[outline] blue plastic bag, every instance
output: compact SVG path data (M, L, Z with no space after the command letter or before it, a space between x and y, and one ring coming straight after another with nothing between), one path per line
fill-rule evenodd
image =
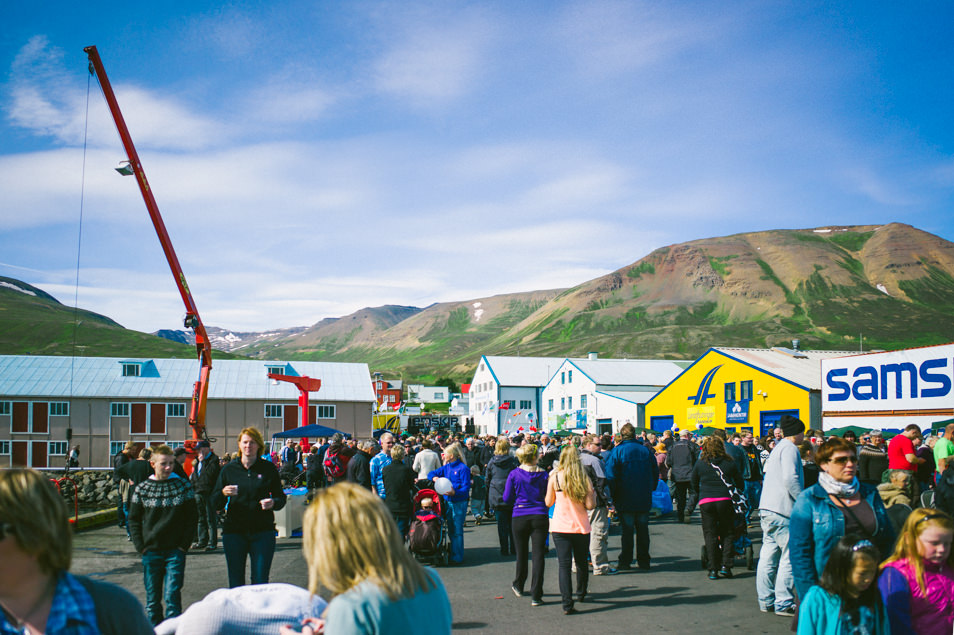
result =
M669 488L665 481L659 480L655 490L652 494L652 509L651 511L659 515L665 515L673 512L673 508L672 499L670 495Z

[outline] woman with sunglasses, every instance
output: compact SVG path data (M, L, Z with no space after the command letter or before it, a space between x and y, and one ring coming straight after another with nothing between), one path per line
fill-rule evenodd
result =
M949 635L954 627L954 552L951 547L954 536L954 518L938 510L923 508L912 511L905 523L893 554L883 563L878 585L887 610L893 635Z
M876 488L859 481L857 474L858 465L855 444L838 437L833 437L820 446L816 452L816 462L821 470L818 483L804 490L795 501L790 521L789 540L790 555L796 590L799 598L804 598L811 587L816 585L834 546L840 538L848 534L857 534L871 541L879 550L883 558L890 553L895 537L895 532Z

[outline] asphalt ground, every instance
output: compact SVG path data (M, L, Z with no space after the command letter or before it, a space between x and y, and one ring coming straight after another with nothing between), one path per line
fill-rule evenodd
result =
M565 616L561 610L555 552L552 548L546 559L544 606L530 607L530 597L515 598L510 588L514 574L514 558L499 556L496 527L492 522L476 526L469 520L465 532L465 560L462 566L437 568L452 602L454 631L481 633L553 633L565 628L593 633L789 633L792 619L758 611L754 571L748 571L743 562L737 563L734 579L708 580L699 560L703 538L697 510L688 524L676 523L672 515L650 521L652 568L648 571L632 570L609 576L591 576L586 603L577 603L578 615ZM141 562L121 528L111 526L77 533L74 544L73 572L118 584L145 601ZM188 555L183 596L184 609L215 589L227 586L225 558L220 548L216 553L192 552ZM307 575L299 538L278 539L270 580L306 587ZM609 555L612 562L618 556L620 543L619 528L614 526L609 539ZM750 531L757 557L759 545L758 526Z

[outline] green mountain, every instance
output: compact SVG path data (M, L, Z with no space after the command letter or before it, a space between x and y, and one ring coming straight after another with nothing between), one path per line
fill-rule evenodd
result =
M167 357L192 358L196 356L194 347L124 328L110 318L88 311L64 306L53 297L40 289L12 278L0 277L0 354L67 355L106 357ZM224 353L224 357L235 357Z

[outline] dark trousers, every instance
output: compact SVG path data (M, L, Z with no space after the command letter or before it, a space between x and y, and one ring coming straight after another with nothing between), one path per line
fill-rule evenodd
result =
M572 573L572 561L576 563L577 591L581 595L587 592L589 569L587 562L587 555L589 547L590 534L579 534L552 532L559 566L559 587L564 611L573 608L574 604L572 594L573 590L571 577Z
M184 577L186 553L179 549L149 550L142 555L147 615L153 625L157 625L164 619L179 616L182 612L181 593ZM164 613L162 602L165 601L166 608Z
M218 541L217 515L211 505L211 496L207 493L202 493L196 492L195 496L198 514L196 542L199 548L209 545L216 548Z
M649 512L618 512L621 528L621 550L619 558L619 564L624 567L632 564L635 545L636 560L640 568L648 568L650 564Z
M549 518L545 513L525 516L516 516L512 518L512 530L514 542L516 549L516 575L513 584L518 590L523 591L527 578L528 542L532 542L532 557L531 598L538 601L542 601L546 548L546 542L549 530Z
M697 495L690 490L690 481L681 482L675 482L675 494L677 509L677 518L681 523L687 515L691 515L695 508L698 500ZM688 495L688 510L687 507L687 493Z
M275 548L275 532L270 529L259 533L223 533L222 541L227 563L229 588L234 588L245 584L246 560L251 560L251 585L268 583L271 564Z
M704 503L700 507L702 526L709 564L709 570L717 570L721 567L732 568L734 559L735 512L731 500Z
M514 555L516 552L514 539L512 529L512 506L500 506L495 509L500 550L502 555Z
M405 542L407 541L408 534L411 517L406 515L397 515L392 512L392 516L394 519L400 534Z

